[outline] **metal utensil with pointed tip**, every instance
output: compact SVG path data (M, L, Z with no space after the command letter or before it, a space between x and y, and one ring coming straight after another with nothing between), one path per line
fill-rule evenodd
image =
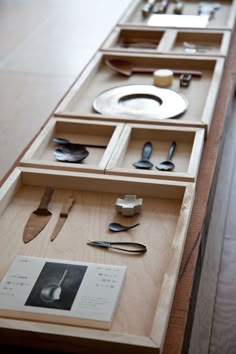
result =
M73 205L73 204L75 200L73 197L69 197L68 199L63 206L61 210L59 218L55 227L52 233L50 240L53 241L57 236L64 224L68 216L68 214Z
M36 237L44 228L48 223L52 215L52 213L47 209L48 205L51 200L54 190L52 187L47 187L41 199L39 206L30 216L25 226L24 232L23 235L23 239L24 243L27 243Z
M136 66L134 65L130 62L125 60L119 59L112 59L110 60L106 60L106 64L112 69L121 74L125 76L131 76L133 72L142 73L152 73L159 68L155 68L142 66ZM203 76L201 71L194 70L190 70L172 69L174 75L189 74L193 76L199 77Z

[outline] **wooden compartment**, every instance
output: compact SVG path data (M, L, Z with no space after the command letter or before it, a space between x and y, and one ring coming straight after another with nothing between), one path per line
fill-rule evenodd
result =
M204 129L196 128L183 128L175 127L174 129L166 127L146 126L135 124L127 124L122 133L105 171L106 174L129 175L140 177L145 177L162 179L196 181L204 140ZM150 160L154 165L152 169L137 169L131 164L141 159L143 146L148 140L152 145L152 152ZM167 159L167 154L172 142L176 142L176 147L173 155L172 162L176 165L173 171L161 171L156 168L157 164Z
M192 55L209 56L226 56L229 48L231 33L230 31L216 30L197 30L191 29L191 30L163 28L161 29L154 28L150 29L141 27L137 28L131 28L127 26L123 26L119 27L116 27L104 43L102 50L110 50L128 53L133 52L147 53Z
M87 121L83 120L58 118L52 117L23 157L20 163L22 166L46 168L64 170L103 173L109 160L111 154L118 140L124 125L123 123L101 122ZM53 153L53 151L60 146L52 142L55 137L66 139L73 143L84 144L89 152L88 157L79 163L71 162L64 162L56 160ZM90 147L89 145L96 145L99 147Z
M84 351L92 349L102 353L119 353L123 350L130 353L154 353L161 352L163 345L174 293L194 197L195 183L164 181L131 177L120 177L40 169L16 168L0 189L0 221L1 225L0 248L1 263L0 278L3 277L16 255L20 255L121 265L128 267L126 280L111 329L107 331L73 326L5 318L0 318L0 326L7 333L12 329L20 333L24 330L24 345L33 340L35 336L45 338L40 342L46 347L48 343L60 350L71 345ZM52 216L47 225L36 238L25 244L22 239L24 227L30 215L38 206L45 187L49 185L56 188L49 206ZM102 240L142 242L148 247L145 254L136 256L88 246L87 240ZM130 217L125 217L115 211L116 198L127 194L136 195L144 200L141 213ZM50 235L57 221L64 200L72 194L75 198L75 203L62 230L54 241L50 243ZM125 233L113 234L109 231L107 225L113 221L129 224L139 222L139 226ZM1 336L2 344L5 337Z
M135 53L130 54L105 52L98 52L57 108L55 112L55 116L82 117L88 119L94 119L132 122L150 124L162 124L174 126L192 126L203 127L207 130L209 129L220 84L224 65L224 59L212 57L199 57L193 56L189 57L181 56L141 54ZM96 97L103 92L112 88L124 85L137 84L146 84L153 87L153 73L133 73L128 77L116 72L107 65L105 61L114 59L128 62L133 66L140 66L145 69L152 68L164 68L184 70L194 70L202 72L202 77L193 77L189 87L180 87L179 75L174 77L172 84L169 88L183 95L188 100L188 108L186 112L176 118L168 119L157 119L154 114L152 118L148 117L125 115L113 115L94 113L93 106L93 102ZM111 107L108 103L106 106Z
M222 29L228 29L233 30L235 22L236 8L236 0L224 0L216 3L220 3L220 9L216 10L214 15L208 22L207 26L203 28ZM142 9L145 4L144 0L134 0L121 19L120 22L121 25L134 26L147 26L150 16L143 17L142 13ZM198 15L199 1L196 0L184 1L184 7L182 15ZM167 15L173 15L174 13L175 2L171 0L166 12ZM183 21L180 27L185 28ZM173 25L167 27L173 27ZM154 26L148 26L151 27L156 27ZM181 16L180 14L176 16Z

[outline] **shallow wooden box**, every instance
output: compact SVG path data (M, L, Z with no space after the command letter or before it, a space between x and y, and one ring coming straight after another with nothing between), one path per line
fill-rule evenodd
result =
M193 29L189 30L164 28L160 29L156 28L151 29L142 27L138 28L131 28L127 26L120 27L116 27L104 43L102 49L103 50L109 50L123 52L127 53L131 52L168 54L172 54L210 56L226 56L229 48L231 33L230 31L216 30L195 30Z
M41 132L20 161L21 166L47 168L60 170L64 170L103 173L110 158L111 154L115 147L124 126L124 123L101 122L87 121L78 119L65 119L52 117ZM73 143L77 143L84 144L89 152L88 158L79 163L57 161L54 156L53 151L60 146L55 144L52 139L56 137L63 138L68 140ZM98 145L102 147L87 147L86 144Z
M105 171L106 174L129 175L139 177L143 177L174 180L178 180L195 181L197 177L204 141L204 129L198 128L183 128L175 127L174 129L166 127L159 127L151 125L150 126L137 124L126 124ZM150 160L154 165L152 169L147 170L135 168L132 163L141 160L143 145L149 140L152 145L152 152ZM162 161L166 161L168 151L173 141L177 142L172 161L176 165L173 171L160 171L154 167Z
M120 177L40 169L16 168L0 189L0 221L1 225L0 248L1 265L0 272L1 280L16 255L20 255L111 264L120 264L128 267L126 280L112 325L109 331L25 320L0 318L0 326L5 334L0 339L1 344L14 337L14 343L25 346L28 342L33 346L57 349L59 351L69 351L72 347L79 351L93 350L97 353L119 353L123 350L130 353L158 353L162 350L183 250L194 198L195 183L164 181L131 177ZM50 185L56 189L49 205L52 216L48 224L35 239L24 245L22 238L24 227L30 215L38 206L45 187ZM147 247L147 253L137 256L86 246L87 240L102 240L118 240L144 243ZM144 199L141 213L130 217L125 217L115 211L116 197L122 197L126 194L132 194ZM63 203L67 197L72 195L75 197L76 201L61 232L54 241L50 243L50 235L56 223ZM125 233L114 234L109 231L107 225L113 221L129 224L139 222L139 226ZM22 342L22 332L25 338Z
M236 8L236 1L223 0L219 2L221 6L219 10L216 11L214 17L210 19L207 25L206 29L210 28L215 29L228 29L233 30L235 22ZM135 26L146 26L148 21L150 17L143 17L142 13L142 9L146 2L142 0L134 0L130 5L124 15L119 22L120 25ZM195 0L189 1L184 1L184 6L183 15L198 15L198 9L199 1ZM173 14L175 3L174 1L170 1L166 14ZM153 26L148 26L149 27L155 27Z
M209 130L220 84L224 65L224 59L216 57L197 57L193 56L189 57L168 55L157 55L132 53L128 55L123 53L105 52L98 52L57 108L55 112L55 116L81 117L88 119L111 120L115 121L143 123L148 124L161 124L175 126L191 126L203 127L207 130ZM145 117L141 116L115 115L110 116L94 112L92 105L95 97L104 91L119 86L133 84L153 84L153 73L134 73L128 77L116 72L107 65L105 60L117 59L127 61L133 65L147 67L202 71L202 77L193 77L189 87L180 87L179 76L174 76L172 84L169 88L182 94L188 99L188 110L180 116L175 118L161 120L161 119Z

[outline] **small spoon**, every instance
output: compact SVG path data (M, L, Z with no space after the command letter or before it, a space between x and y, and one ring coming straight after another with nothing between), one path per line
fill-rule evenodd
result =
M63 138L59 138L55 137L54 139L53 137L53 142L60 145L64 145L76 147L90 147L101 148L105 148L108 146L104 145L100 145L88 144L84 144L72 143L68 140Z
M142 157L141 160L138 161L133 163L132 165L137 168L142 169L150 169L154 166L153 165L149 160L150 157L152 152L152 146L151 142L146 142L143 147L142 153Z
M126 226L118 223L110 223L108 226L110 231L117 232L126 231L135 227L141 224L138 223L130 226Z
M166 171L170 171L174 169L175 168L175 164L171 161L173 154L175 150L176 144L176 142L173 142L170 147L169 152L168 150L167 160L164 161L158 164L156 167L159 170Z

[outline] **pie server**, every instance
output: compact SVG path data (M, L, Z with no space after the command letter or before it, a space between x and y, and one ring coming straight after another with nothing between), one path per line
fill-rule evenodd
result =
M52 215L50 211L47 209L48 205L51 200L54 190L52 187L47 187L41 199L40 203L38 207L30 216L25 226L23 235L23 239L24 243L27 243L36 237L44 228L48 223Z

